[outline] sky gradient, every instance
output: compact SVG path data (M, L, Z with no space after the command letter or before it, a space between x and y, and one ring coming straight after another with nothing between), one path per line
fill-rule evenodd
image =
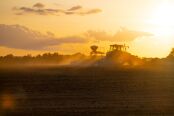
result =
M81 52L87 54L90 52L89 46L94 44L98 45L100 50L106 52L110 44L119 43L127 43L130 47L129 51L133 54L143 57L165 57L170 51L170 50L174 45L173 33L174 27L174 15L172 12L174 4L174 1L170 0L99 0L1 0L0 9L0 45L0 55L4 55L12 53L16 55L20 55L44 53L48 51L53 52L59 52L65 54L72 54L77 52Z

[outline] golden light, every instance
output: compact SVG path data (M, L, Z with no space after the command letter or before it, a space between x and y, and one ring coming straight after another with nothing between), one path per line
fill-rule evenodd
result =
M166 1L167 2L164 2L160 4L156 7L155 6L154 11L152 11L151 17L148 21L148 23L152 24L155 28L153 28L153 30L151 32L158 36L165 36L172 35L174 33L173 29L174 25L174 15L173 10L174 12L174 7L170 3Z

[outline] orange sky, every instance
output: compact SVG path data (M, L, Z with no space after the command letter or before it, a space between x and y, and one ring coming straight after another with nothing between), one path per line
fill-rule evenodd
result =
M49 49L40 49L42 48L35 49L20 47L24 41L22 39L17 41L14 46L12 42L13 38L6 39L6 43L0 42L0 55L5 55L11 53L18 55L30 54L34 54L42 53L48 51L56 51L62 53L69 54L78 52L89 53L89 45L94 44L99 45L100 50L107 51L109 45L113 43L120 43L114 36L122 26L132 31L145 32L153 33L153 36L138 36L134 39L127 41L120 41L123 43L127 43L130 47L129 51L133 54L138 55L142 57L165 57L170 51L170 50L174 45L173 33L174 23L173 21L174 17L172 10L174 10L174 1L170 0L114 0L55 0L11 0L1 0L0 9L0 24L11 25L19 25L24 26L32 31L40 32L45 35L49 32L54 35L54 39L63 39L67 38L72 39L75 37L89 39L86 42L78 41L61 40L61 43L57 42L59 44L52 46L48 46L44 45ZM92 31L94 35L87 38L85 34L89 31ZM37 2L38 3L42 4L37 6ZM100 39L105 37L107 39ZM7 36L1 36L5 38ZM112 40L108 39L112 37Z

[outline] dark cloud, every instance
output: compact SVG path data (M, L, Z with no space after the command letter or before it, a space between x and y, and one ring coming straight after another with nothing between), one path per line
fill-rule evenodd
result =
M32 6L34 7L29 8L31 7L18 7L20 8L15 7L11 10L14 10L16 15L32 14L43 15L57 15L57 16L61 14L68 15L83 15L96 14L102 12L102 10L100 9L83 9L83 7L81 6L74 6L67 10L63 9L59 9L45 8L45 5L41 3L36 3L36 4Z
M96 14L102 12L102 10L100 9L93 9L89 10L80 10L76 12L69 11L65 13L68 15L75 14L83 16L84 15Z
M41 3L37 3L33 5L33 7L38 8L44 8L45 6L45 5Z
M82 6L78 6L80 5L76 6L71 7L73 8L68 9L68 11L73 11L77 10L82 9Z
M83 38L76 36L62 38L58 38L54 37L54 34L50 32L48 32L48 35L44 35L38 32L34 31L31 30L23 26L17 25L6 25L0 24L0 46L3 46L11 48L26 49L35 50L39 50L46 49L47 47L56 45L72 43L83 43L87 42L87 40Z
M77 14L75 12L67 11L65 11L64 14L69 15Z
M64 12L62 10L58 9L37 9L25 7L21 7L17 9L14 11L19 11L15 14L17 15L21 15L30 13L31 14L45 15L56 15L57 13Z
M22 7L18 9L26 12L34 12L35 10L31 8L26 7Z
M125 28L121 28L116 34L112 35L109 34L104 31L91 31L91 30L84 34L89 38L92 38L96 40L106 41L121 42L129 42L134 40L140 37L147 36L154 36L150 33L146 32L142 32L129 30Z

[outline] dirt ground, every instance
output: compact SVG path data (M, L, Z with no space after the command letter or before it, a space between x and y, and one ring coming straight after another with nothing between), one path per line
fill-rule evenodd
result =
M146 115L174 115L174 72L171 70L158 70L136 69L115 69L99 68L95 67L91 68L90 67L86 68L58 67L34 67L6 68L0 67L0 115L5 116L44 116L42 115L51 116L94 116L114 116L135 115L139 116Z

